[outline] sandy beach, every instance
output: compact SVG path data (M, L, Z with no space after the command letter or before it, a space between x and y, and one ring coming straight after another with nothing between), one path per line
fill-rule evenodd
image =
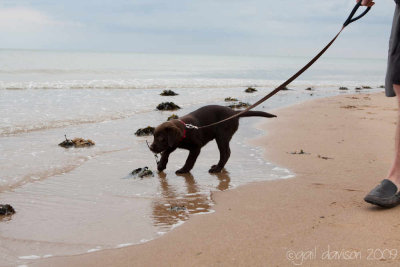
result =
M304 1L294 8L284 1L169 1L60 1L0 1L0 31L4 37L0 49L0 267L61 266L354 266L400 265L400 223L396 215L399 208L384 210L364 202L365 195L385 178L393 159L395 130L399 114L396 98L386 98L383 93L388 82L396 27L391 28L400 4L397 0L377 2L372 9L357 1L340 2ZM255 104L254 113L240 114L239 126L220 125L204 129L233 109L241 110ZM181 139L176 129L161 126L171 118L183 132ZM72 145L72 140L91 140L90 145ZM260 104L259 100L272 93L272 97Z
M185 224L155 240L139 245L67 257L56 257L32 262L32 266L258 266L292 266L296 265L315 266L329 265L334 266L355 266L398 265L400 248L398 208L385 210L374 207L363 201L364 195L384 177L391 163L397 109L394 98L386 98L383 93L347 95L315 100L274 111L280 119L269 120L260 127L266 131L265 135L253 141L265 149L265 156L269 161L288 168L296 174L296 178L253 183L225 192L217 192L213 194L215 213L193 217ZM297 154L302 150L305 154Z

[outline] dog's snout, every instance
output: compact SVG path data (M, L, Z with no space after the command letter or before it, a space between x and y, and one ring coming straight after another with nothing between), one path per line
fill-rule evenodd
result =
M149 147L151 151L154 151L155 147L154 149L154 143L152 143Z
M149 147L152 152L155 153L160 153L162 150L160 146L153 142Z

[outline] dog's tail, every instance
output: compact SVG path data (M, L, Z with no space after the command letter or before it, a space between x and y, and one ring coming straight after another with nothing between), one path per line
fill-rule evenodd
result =
M239 116L240 117L250 117L254 116L265 117L270 118L277 117L276 115L261 111L248 111L244 113ZM239 111L238 112L239 114Z

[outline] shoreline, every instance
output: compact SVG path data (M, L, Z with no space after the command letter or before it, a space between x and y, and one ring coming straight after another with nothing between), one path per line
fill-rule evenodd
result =
M160 266L215 265L221 266L244 265L267 266L275 265L288 266L299 263L318 266L322 264L339 265L375 265L379 263L399 263L398 259L389 258L388 254L382 259L367 258L369 252L400 249L400 241L396 237L400 230L395 214L397 208L384 211L362 202L364 195L376 184L389 168L393 147L394 125L397 110L395 101L378 93L371 95L344 95L314 100L277 110L278 119L265 122L262 127L267 133L253 142L264 147L264 155L269 161L288 168L297 175L292 179L288 179L251 183L226 192L213 192L212 196L215 202L214 213L201 216L194 216L185 224L155 240L139 245L75 256L57 257L32 262L32 266L69 266L75 264L82 266L148 266L156 264ZM361 257L350 259L322 259L325 251L345 251ZM289 154L302 149L309 154ZM301 256L290 261L291 252Z

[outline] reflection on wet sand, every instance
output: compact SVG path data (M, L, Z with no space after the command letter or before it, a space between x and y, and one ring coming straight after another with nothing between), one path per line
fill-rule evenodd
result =
M218 180L220 181L217 187L218 190L223 191L227 190L229 187L231 179L229 175L229 173L224 170L223 171L219 173L214 174L212 175L217 176Z
M163 172L158 173L158 178L160 183L161 197L154 199L152 206L153 207L152 214L153 222L155 226L169 228L181 221L185 221L189 218L190 214L195 214L209 212L213 204L208 191L201 191L199 186L191 173L178 175L178 177L174 176L173 179L184 178L186 188L184 193L178 193L178 190L168 183L167 175ZM214 174L218 179L220 181L217 187L218 190L223 191L229 188L230 178L227 172L216 174Z

